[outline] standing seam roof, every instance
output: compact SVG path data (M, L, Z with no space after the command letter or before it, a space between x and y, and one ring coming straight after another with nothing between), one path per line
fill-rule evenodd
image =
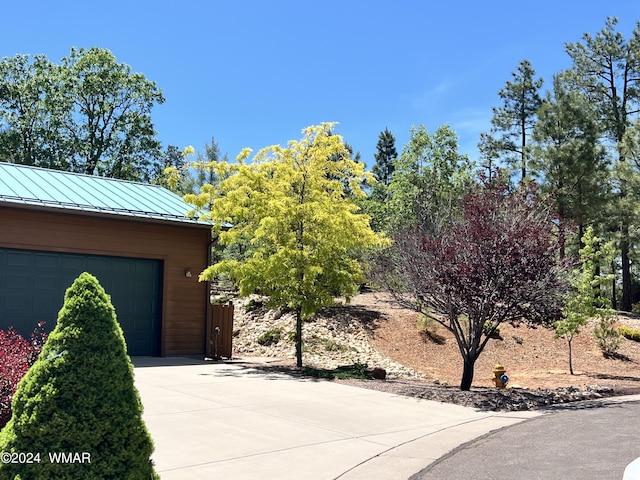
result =
M6 163L0 162L0 202L34 206L41 206L71 210L77 210L124 216L206 225L208 223L189 218L185 215L192 206L184 202L180 196L160 186L115 179Z

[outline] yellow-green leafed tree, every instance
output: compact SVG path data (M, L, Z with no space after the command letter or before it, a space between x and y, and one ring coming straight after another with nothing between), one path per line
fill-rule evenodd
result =
M298 141L290 141L286 147L273 146L262 149L249 162L250 150L244 150L234 163L220 162L218 176L225 179L216 186L204 186L199 195L185 196L186 201L199 207L201 214L214 221L216 225L231 225L227 231L218 231L220 242L226 245L242 244L248 247L241 258L223 260L209 267L201 273L200 280L212 280L224 273L236 283L242 296L258 292L269 295L271 306L290 309L296 312L296 359L298 367L302 367L302 321L314 316L320 307L332 304L335 296L353 296L364 279L363 270L356 257L362 250L384 244L386 240L372 231L368 219L345 193L355 198L365 195L360 186L366 176L363 163L353 161L340 136L332 133L333 123L324 123L303 129L303 138Z

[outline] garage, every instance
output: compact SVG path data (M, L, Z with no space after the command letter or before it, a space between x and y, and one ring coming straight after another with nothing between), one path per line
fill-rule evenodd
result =
M22 334L30 334L39 321L46 320L45 331L54 329L65 291L79 274L86 271L96 276L111 298L124 333L130 355L203 355L207 347L206 333L210 319L208 284L198 280L198 275L209 264L211 247L211 223L187 216L189 205L178 195L160 186L4 163L0 162L0 330L12 326Z
M162 261L158 260L48 252L13 249L0 249L0 290L4 293L0 298L0 329L11 327L24 336L28 336L38 321L45 321L48 327L54 324L63 301L65 291L79 274L86 271L96 276L111 298L117 314L117 318L122 328L130 355L158 355L160 350L161 310L161 283Z

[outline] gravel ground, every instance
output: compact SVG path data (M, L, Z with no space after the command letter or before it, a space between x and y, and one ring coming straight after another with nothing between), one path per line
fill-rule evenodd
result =
M592 387L584 389L569 386L553 389L537 388L539 389L509 388L504 389L481 387L474 387L469 391L462 391L457 387L432 384L421 380L377 379L322 379L318 381L329 381L360 388L365 388L394 394L470 407L485 411L521 411L549 407L555 405L599 399L614 396L632 394L640 394L640 389L615 390L609 387ZM246 367L261 370L266 374L278 373L301 377L309 376L303 370L296 368L290 360L271 360L261 363L251 358L246 358ZM233 362L242 365L242 361Z
M461 405L487 411L521 411L528 410L573 402L597 399L617 394L613 389L606 387L584 390L573 387L562 387L555 389L532 389L510 388L504 389L476 387L465 393L456 387L436 386L418 382L359 380L338 380L339 382L359 387L381 390L386 392L418 398Z

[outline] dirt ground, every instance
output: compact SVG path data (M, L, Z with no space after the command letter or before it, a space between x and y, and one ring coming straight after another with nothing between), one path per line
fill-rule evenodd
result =
M574 376L569 373L567 341L562 338L556 338L553 330L541 327L533 328L525 326L515 327L505 323L500 330L501 339L491 339L476 364L473 387L492 387L492 370L495 363L503 365L509 378L509 387L556 389L560 387L576 387L582 389L596 386L613 388L618 391L640 392L640 343L623 338L616 358L605 358L596 343L591 324L573 339L573 360ZM433 381L445 385L458 386L461 378L461 357L454 337L442 327L431 329L431 336L417 328L419 314L398 307L388 295L377 293L364 293L352 299L351 304L359 308L380 312L376 319L370 320L369 331L376 349L395 361L425 374ZM629 315L618 315L618 321L640 330L640 318Z

